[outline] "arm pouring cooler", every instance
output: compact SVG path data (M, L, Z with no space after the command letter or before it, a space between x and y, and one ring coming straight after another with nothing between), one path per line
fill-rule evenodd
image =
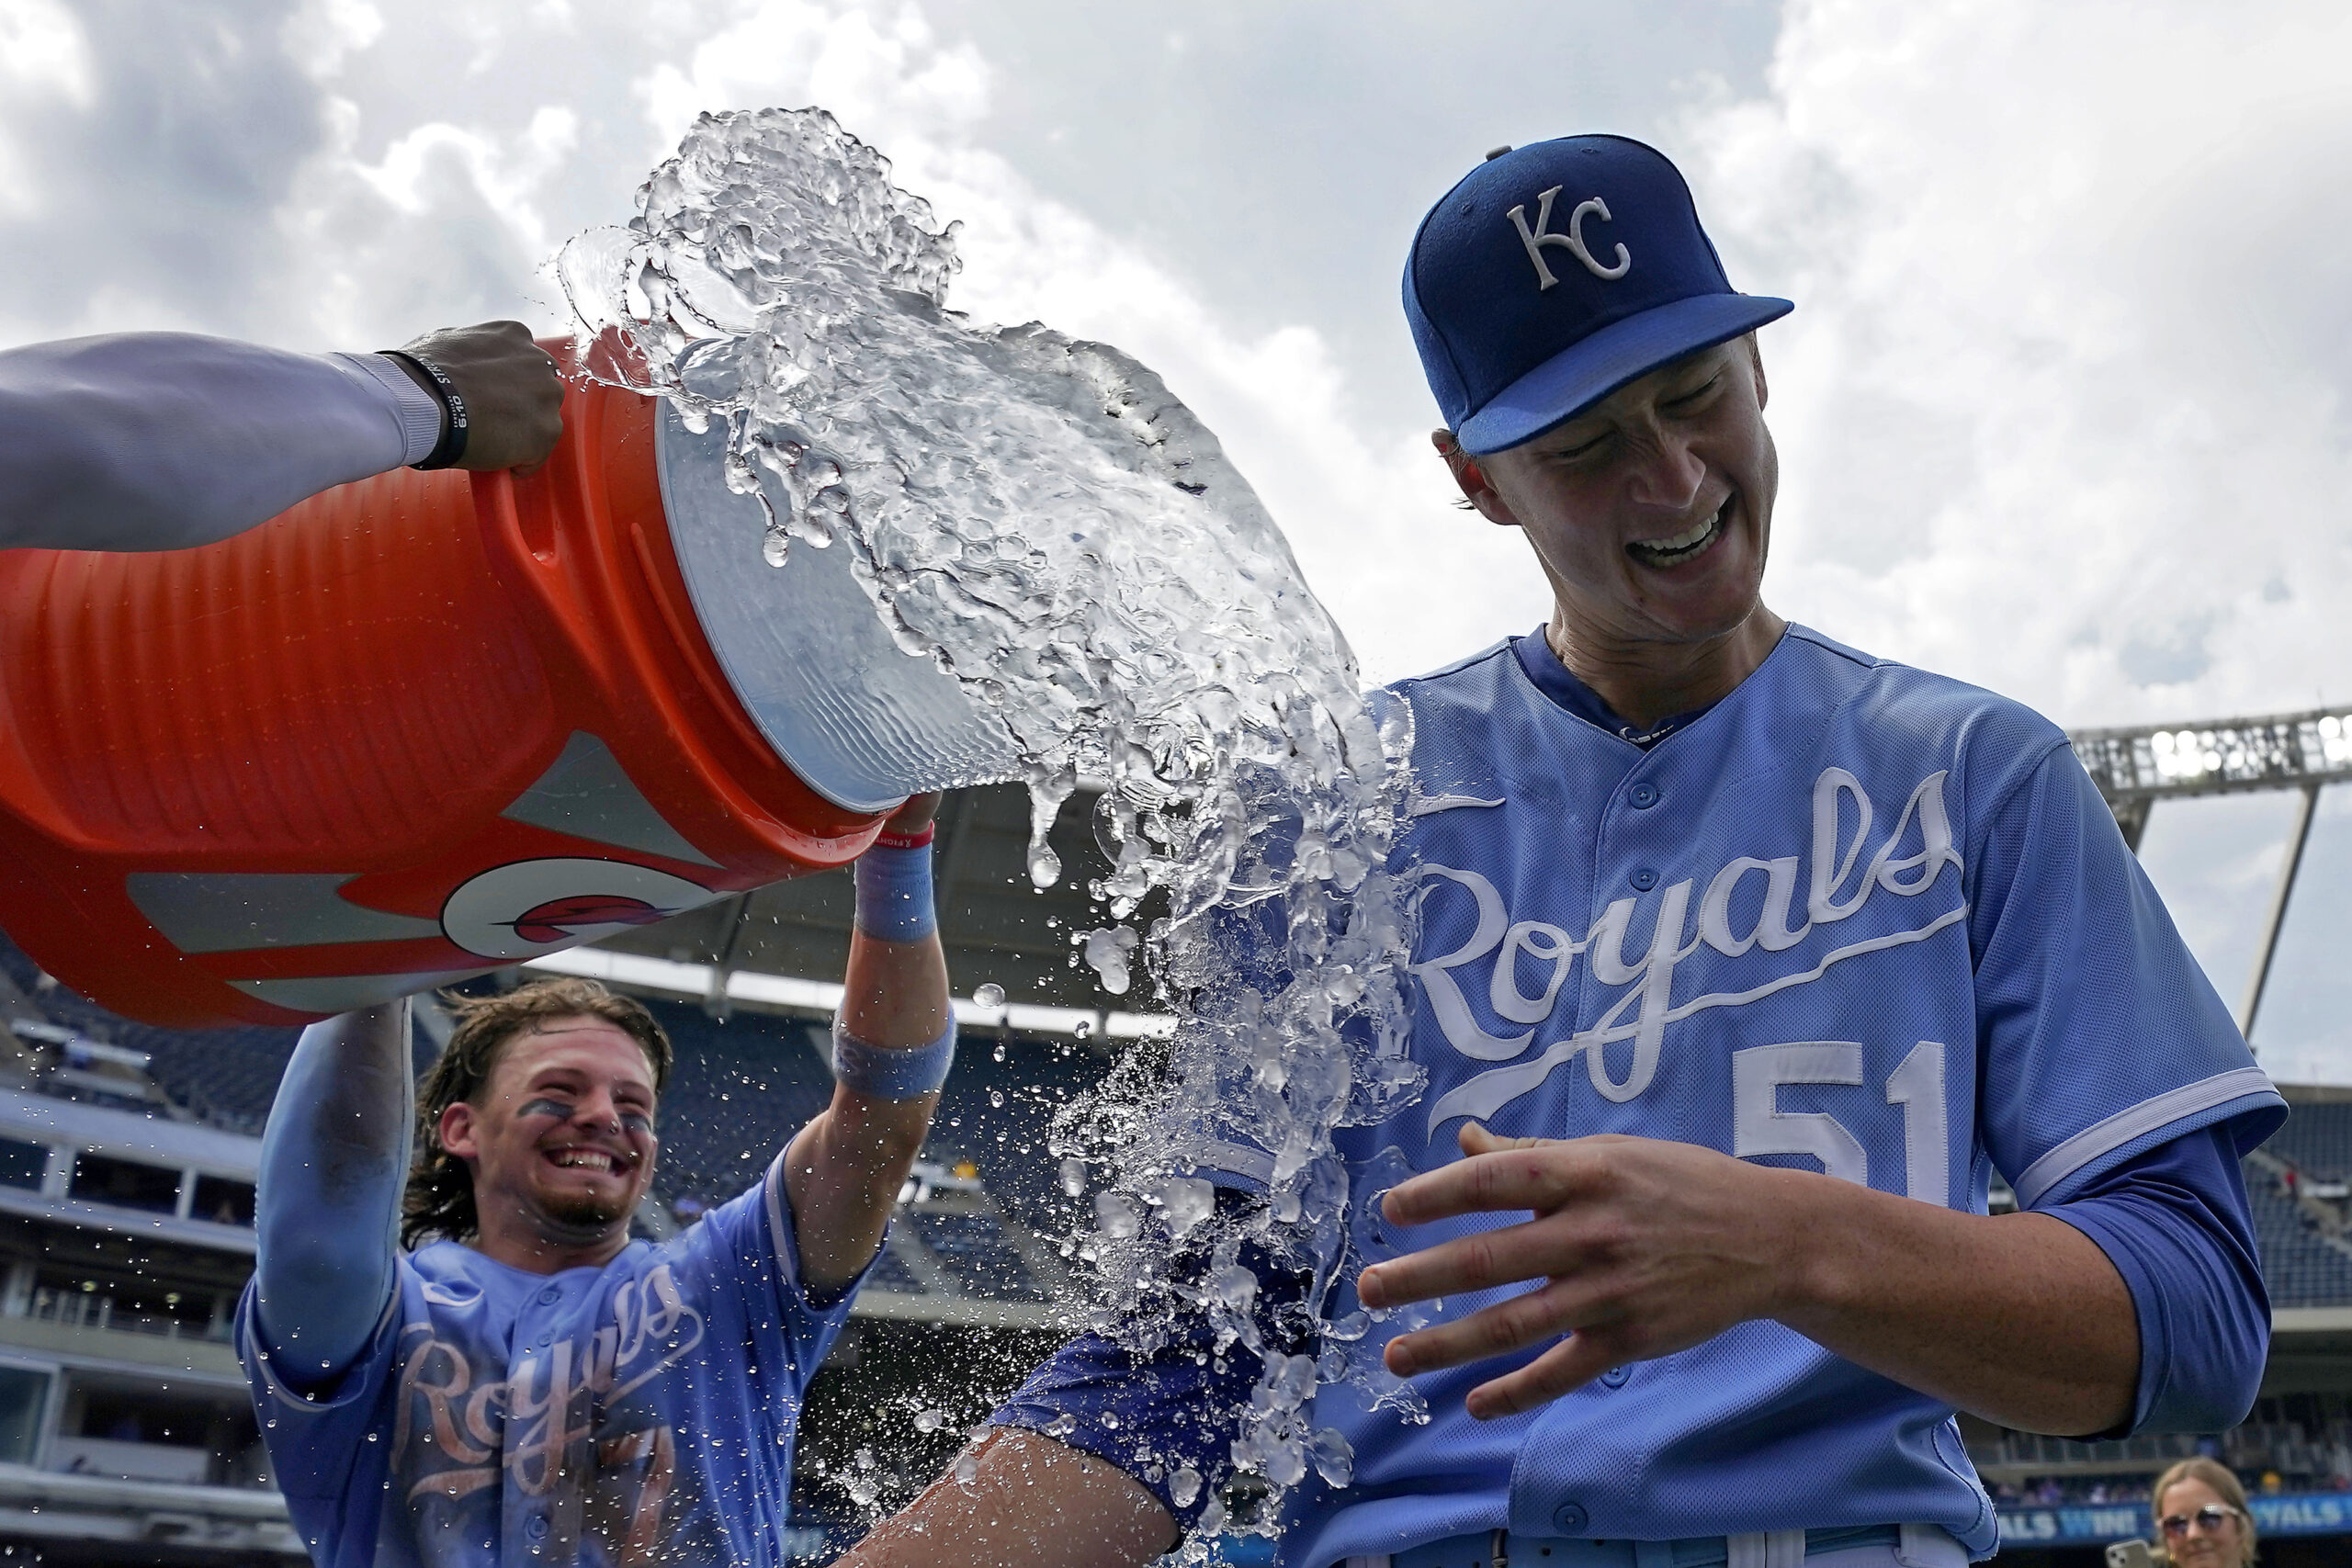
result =
M0 923L46 971L119 1012L165 1026L304 1022L580 944L736 893L854 860L907 794L1012 774L1012 743L933 662L899 651L851 574L846 549L794 551L781 570L762 560L762 509L722 479L723 422L696 435L658 400L573 377L555 455L532 476L400 469L322 493L244 535L203 548L153 554L0 551Z

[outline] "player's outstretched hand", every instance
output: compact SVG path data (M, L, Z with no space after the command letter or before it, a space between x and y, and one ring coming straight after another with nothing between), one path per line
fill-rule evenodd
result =
M1365 1306L1381 1309L1541 1279L1545 1285L1464 1318L1398 1337L1386 1347L1385 1363L1396 1375L1408 1376L1499 1356L1568 1336L1523 1367L1472 1389L1465 1403L1471 1415L1484 1420L1523 1411L1569 1392L1618 1364L1673 1354L1745 1321L1774 1315L1792 1286L1797 1249L1790 1241L1797 1217L1775 1177L1807 1178L1808 1173L1770 1171L1693 1145L1608 1134L1570 1140L1502 1139L1472 1123L1459 1134L1465 1158L1403 1183L1387 1193L1382 1212L1392 1224L1411 1226L1473 1213L1534 1211L1528 1222L1464 1237L1364 1269L1357 1291Z
M885 823L883 830L895 834L915 834L933 822L944 799L942 792L930 792L910 797L899 807Z
M403 350L441 366L466 401L469 427L465 452L456 467L479 472L515 468L527 473L544 462L560 436L560 410L565 388L556 360L532 340L528 328L518 321L503 321L435 331L402 345Z

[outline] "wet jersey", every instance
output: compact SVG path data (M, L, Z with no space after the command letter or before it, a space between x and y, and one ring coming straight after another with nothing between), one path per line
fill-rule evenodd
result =
M2269 1133L2284 1111L2057 728L2017 704L1792 629L1755 673L1720 703L1646 751L1571 714L1540 692L1508 645L1395 689L1415 716L1413 822L1405 851L1423 880L1411 1053L1430 1077L1419 1100L1374 1126L1342 1129L1361 1262L1515 1219L1484 1215L1396 1232L1369 1218L1368 1197L1458 1156L1455 1132L1470 1117L1508 1136L1621 1134L1682 1141L1981 1213L1997 1171L2027 1209L2056 1206L2120 1162L2195 1130L2227 1122L2241 1149ZM1462 1411L1467 1389L1504 1370L1495 1361L1415 1380L1433 1418L1414 1427L1345 1384L1321 1390L1314 1415L1353 1446L1353 1485L1336 1492L1311 1476L1295 1494L1283 1560L1312 1567L1502 1526L1530 1535L1661 1540L1799 1528L1939 1525L1980 1557L1993 1549L1996 1522L1947 1406L1860 1368L1774 1322L1749 1322L1680 1354L1628 1366L1533 1412L1480 1424ZM1236 1175L1264 1176L1239 1123L1224 1130ZM1442 1303L1453 1318L1504 1298L1495 1291Z
M811 1304L800 1286L792 1216L778 1156L763 1181L662 1246L635 1241L607 1266L544 1275L517 1270L445 1240L401 1258L388 1317L356 1363L314 1398L291 1391L274 1373L255 1332L252 1289L240 1305L237 1335L268 1450L293 1521L322 1568L669 1564L688 1568L782 1563L792 1449L804 1392L847 1314L854 1288L827 1308Z

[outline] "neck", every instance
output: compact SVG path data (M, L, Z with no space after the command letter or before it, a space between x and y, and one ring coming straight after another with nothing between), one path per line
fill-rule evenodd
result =
M508 1212L498 1215L481 1214L479 1233L466 1245L496 1262L522 1271L550 1274L576 1268L602 1268L626 1247L629 1238L627 1220L601 1226L572 1225L518 1212Z
M1625 641L1590 634L1557 604L1545 634L1551 649L1571 672L1600 695L1611 710L1637 728L1645 728L1673 715L1704 706L1728 694L1761 664L1786 629L1786 622L1758 602L1743 621L1726 632L1693 642Z

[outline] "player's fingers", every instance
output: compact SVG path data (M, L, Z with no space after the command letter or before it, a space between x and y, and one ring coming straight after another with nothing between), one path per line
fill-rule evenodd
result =
M1465 1408L1473 1417L1485 1422L1536 1407L1570 1392L1602 1373L1618 1361L1601 1337L1589 1333L1575 1333L1523 1368L1474 1388L1465 1398Z
M1467 1317L1398 1337L1385 1348L1384 1359L1390 1371L1402 1378L1477 1361L1540 1344L1582 1325L1577 1320L1577 1292L1558 1282L1495 1304Z
M1521 1149L1530 1149L1562 1141L1530 1137L1507 1138L1497 1135L1476 1122L1465 1122L1458 1136L1458 1143L1465 1156Z
M1357 1280L1358 1297L1368 1308L1388 1308L1438 1297L1457 1296L1497 1286L1567 1273L1584 1256L1573 1232L1556 1221L1538 1220L1462 1237L1365 1268Z
M1590 1163L1576 1140L1473 1156L1415 1177L1389 1190L1383 1201L1383 1214L1392 1224L1414 1225L1470 1213L1520 1210L1551 1211L1570 1201L1590 1179Z

